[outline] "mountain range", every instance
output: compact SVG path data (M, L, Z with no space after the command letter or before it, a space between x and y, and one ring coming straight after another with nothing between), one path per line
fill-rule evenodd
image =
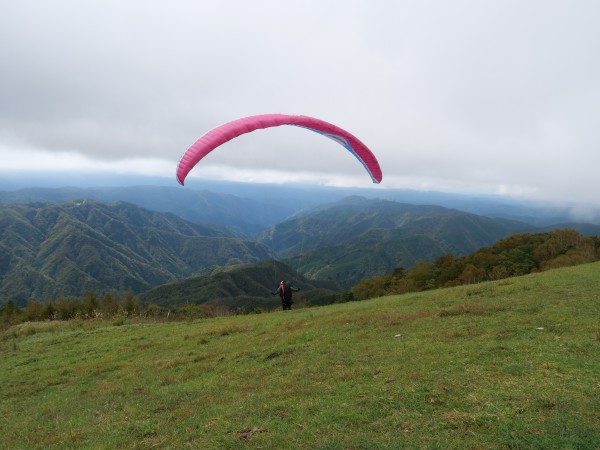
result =
M336 202L348 197L357 196L372 199L383 199L412 205L435 205L493 218L510 219L541 227L570 222L600 224L600 207L588 204L539 202L512 199L507 197L455 194L399 189L335 188L299 185L267 185L255 183L211 182L194 181L195 189L164 185L164 179L137 180L146 184L120 186L20 188L4 183L5 179L0 179L0 189L12 189L0 191L0 204L21 204L33 202L63 203L71 200L90 199L106 202L122 201L160 212L170 212L190 221L224 226L235 230L247 238L254 238L257 233L266 227L279 223L307 209L318 207L323 204ZM73 178L66 175L60 179L60 184ZM36 179L41 185L45 184L44 179ZM79 178L73 181L81 183L86 180Z
M495 242L511 234L534 230L531 225L504 219L493 219L437 206L410 205L384 200L374 200L357 197L350 197L339 202L323 206L303 215L287 220L268 229L259 236L259 240L298 272L314 279L334 280L342 289L348 289L365 278L391 272L397 267L413 267L418 260L431 260L444 254L464 255Z
M186 221L173 214L156 212L123 202L107 203L92 201L81 201L62 204L36 204L5 206L0 208L0 298L10 298L21 305L33 298L42 300L61 295L81 295L88 291L121 290L131 289L137 293L191 274L209 266L220 266L261 261L270 257L267 247L253 241L243 241L219 229Z
M398 267L410 268L420 260L430 261L444 254L465 255L515 233L545 230L524 222L483 216L438 206L411 204L353 196L329 203L317 204L302 200L281 201L288 206L275 209L276 202L258 204L230 194L195 193L183 201L170 203L171 189L144 187L137 189L125 189L121 196L116 189L110 196L133 199L137 194L139 203L154 205L154 210L121 201L66 200L83 191L53 190L0 193L0 261L0 302L11 299L22 305L33 299L44 300L63 295L84 295L87 291L131 290L145 301L161 304L220 301L236 307L248 300L259 307L264 295L280 277L295 279L302 283L309 303L318 303L323 296L352 287L363 279L389 273ZM571 223L567 226L588 235L600 233L599 225ZM190 220L170 212L159 212L160 207L187 211ZM273 259L280 260L266 265L280 269L270 272L264 266L252 267ZM557 223L550 228L562 228Z
M29 188L16 191L0 191L0 204L23 204L39 202L61 204L66 202L84 199L106 202L122 201L155 211L172 213L184 219L196 223L225 227L240 237L251 238L266 227L284 220L312 203L308 200L290 197L271 199L268 196L260 200L204 190L196 190L157 186L112 187L85 188L70 187L58 188Z

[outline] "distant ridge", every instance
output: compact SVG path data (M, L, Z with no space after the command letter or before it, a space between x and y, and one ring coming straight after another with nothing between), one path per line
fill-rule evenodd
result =
M160 212L170 212L184 219L197 223L225 227L242 237L251 237L266 227L285 219L304 207L305 202L289 199L284 202L271 202L243 198L230 194L162 186L133 186L129 187L79 188L74 187L56 188L31 188L8 192L0 192L0 204L25 204L34 202L61 203L82 199L88 199L105 202L122 201Z

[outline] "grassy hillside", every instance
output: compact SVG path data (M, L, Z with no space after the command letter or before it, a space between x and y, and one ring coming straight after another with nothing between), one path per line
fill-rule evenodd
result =
M180 323L104 323L84 322L24 324L5 331L0 341L0 448L61 448L80 447L111 448L403 448L599 448L600 442L598 381L600 370L600 264L596 263L494 282L317 308Z

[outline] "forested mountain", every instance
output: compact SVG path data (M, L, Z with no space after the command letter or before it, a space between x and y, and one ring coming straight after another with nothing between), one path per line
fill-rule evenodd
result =
M492 219L442 207L430 205L425 206L405 204L383 200L372 200L359 197L351 197L309 213L289 219L268 229L259 236L259 241L274 251L278 256L285 257L297 255L315 249L349 243L374 230L397 230L393 238L398 238L424 235L441 242L446 251L463 254L490 243L514 232L531 230L535 228L523 223L502 219Z
M600 260L600 238L596 236L584 236L572 229L562 229L541 233L515 234L488 247L483 248L463 257L444 255L431 262L421 262L415 267L409 270L397 269L392 273L370 279L366 278L352 288L352 297L357 300L380 296L484 282L519 276L555 268L590 263Z
M135 293L189 275L204 267L215 265L227 265L259 261L269 258L269 250L256 242L242 241L212 227L198 225L184 220L172 214L159 213L121 202L108 204L91 201L80 201L60 205L40 204L5 206L0 208L0 298L10 298L22 305L32 298L45 299L60 295L80 295L90 290L119 290L132 289Z
M224 305L232 309L251 311L258 307L273 309L281 304L279 297L273 296L269 293L276 290L279 280L293 280L294 284L301 287L301 291L295 294L294 299L295 303L312 305L325 304L331 302L331 297L339 291L334 283L308 279L300 275L288 266L278 261L271 260L249 265L244 265L221 269L209 275L196 276L157 287L141 295L139 300L145 304L155 304L161 306L179 306L187 304L207 304L216 303Z
M396 237L397 230L376 229L365 233L351 242L329 247L325 247L284 259L287 264L308 278L334 281L339 286L344 289L348 289L364 278L388 273L396 267L412 267L420 260L433 260L438 256L446 253L443 246L433 239L423 235L407 237Z
M261 262L276 256L289 266L281 273L290 278L306 279L303 283L317 287L314 280L329 281L328 290L348 289L364 279L390 273L397 267L409 269L421 261L432 261L443 255L463 256L515 233L538 231L534 226L509 220L488 218L437 206L419 206L388 201L351 197L338 202L307 210L264 231L257 241L240 240L237 234L216 225L201 225L187 221L173 214L152 211L123 202L105 203L92 200L50 204L7 205L0 207L0 303L10 299L22 305L33 299L46 300L61 295L83 295L90 291L131 290L137 294L192 275L205 276L194 280L192 289L180 284L171 284L159 292L169 298L168 303L236 299L229 303L236 306L243 299L259 304L249 299L263 296L265 287L277 282L277 272L267 278L264 268L258 267L259 281L250 281L250 269L225 275L214 268ZM598 225L569 224L569 228L577 229L587 234L600 234ZM222 203L223 216L242 212L237 200L229 207ZM203 209L196 203L188 205L190 210ZM240 284L234 289L231 284L234 277ZM263 287L254 292L253 283ZM153 298L152 302L162 304L161 300Z
M390 272L396 267L413 267L418 260L431 260L443 254L465 255L484 246L489 245L513 233L534 230L532 226L523 223L501 219L492 219L436 206L420 206L380 200L370 200L358 197L353 197L273 226L259 237L261 241L300 273L312 279L324 279L334 281L343 288L349 288L364 278Z

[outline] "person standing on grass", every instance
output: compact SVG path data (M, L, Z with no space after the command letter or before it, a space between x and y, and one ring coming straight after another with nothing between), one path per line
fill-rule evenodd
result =
M272 295L280 295L282 303L283 310L291 310L291 306L293 303L292 296L292 292L296 292L301 289L293 286L290 281L281 281L281 282L278 288L275 292L271 292Z

